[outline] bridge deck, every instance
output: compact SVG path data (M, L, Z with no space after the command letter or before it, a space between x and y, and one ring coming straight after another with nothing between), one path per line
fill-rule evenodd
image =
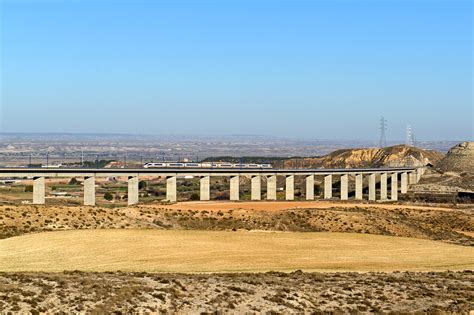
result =
M214 176L250 175L254 174L265 175L275 174L282 175L292 174L290 175L309 175L313 174L317 175L336 174L364 174L375 173L408 172L415 171L418 167L370 168L332 169L315 168L317 169L277 169L271 168L267 169L225 168L37 168L15 167L0 168L0 177L27 176L43 176L52 177L75 176L135 176L139 175L143 176L152 175L194 175L198 176L204 174Z

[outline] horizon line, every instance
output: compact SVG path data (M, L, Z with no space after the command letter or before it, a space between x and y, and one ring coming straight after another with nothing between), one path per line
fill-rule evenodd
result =
M0 136L18 135L21 136L31 136L35 135L40 136L56 135L69 136L118 136L135 137L139 136L150 137L190 137L203 138L220 137L224 138L233 137L255 137L286 140L301 141L348 141L371 142L377 143L379 141L373 139L339 138L303 138L275 136L271 135L257 134L183 134L176 134L172 133L168 134L155 134L139 133L135 134L131 133L120 133L84 132L18 132L0 132ZM454 140L450 139L438 139L436 140L416 140L423 143L430 142L468 142L473 140L471 139ZM399 139L387 139L386 142L400 142L400 144L405 143L405 140Z

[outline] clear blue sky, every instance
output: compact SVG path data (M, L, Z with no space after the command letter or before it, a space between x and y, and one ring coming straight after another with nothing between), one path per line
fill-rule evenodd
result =
M111 0L81 1L1 0L1 132L82 132L152 134L256 134L306 138L378 139L377 121L382 114L388 121L387 139L404 139L406 125L411 123L418 140L473 140L473 3L469 0L375 0L369 1L343 0L247 0L131 1Z

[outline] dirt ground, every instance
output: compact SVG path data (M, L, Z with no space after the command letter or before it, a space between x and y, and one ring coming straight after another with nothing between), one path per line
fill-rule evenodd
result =
M27 235L0 240L0 271L42 271L55 272L67 270L102 271L187 272L256 272L279 271L289 272L297 270L310 271L419 271L474 270L474 247L463 246L428 240L354 233L314 232L219 231L173 230L79 230L48 232Z
M470 271L463 272L417 273L413 272L389 273L304 273L299 271L294 273L226 274L196 275L182 274L126 273L90 273L78 272L56 273L0 273L0 308L5 312L29 312L34 315L41 312L58 313L89 313L93 314L112 313L190 313L194 314L237 313L300 313L325 314L359 313L366 314L380 313L405 314L467 314L474 309L474 274Z
M454 208L445 205L441 206L420 205L402 204L378 204L360 202L358 203L327 201L257 201L259 202L251 201L235 202L203 201L198 202L194 201L192 202L181 202L167 206L167 208L177 210L196 210L200 211L205 210L219 210L224 211L241 209L242 210L263 210L268 211L273 210L304 209L350 208L355 207L362 207L367 206L374 209L380 209L391 210L401 208L419 210L439 210L450 211Z
M247 202L231 203L225 202L205 203L198 202L170 205L139 205L131 207L109 208L78 206L80 207L60 207L27 205L17 206L0 206L0 239L34 232L79 229L172 229L229 231L248 230L316 232L340 232L409 237L436 240L463 245L474 246L474 238L470 233L474 232L474 210L465 209L464 210L425 206L385 205L359 204L352 206L336 202L300 202Z

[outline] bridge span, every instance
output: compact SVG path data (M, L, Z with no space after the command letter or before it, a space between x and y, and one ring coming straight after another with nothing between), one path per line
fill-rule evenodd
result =
M305 196L307 200L314 200L315 175L324 177L324 199L333 199L333 177L340 178L340 200L349 200L349 176L353 176L355 180L355 200L363 200L363 183L364 177L368 177L368 200L375 201L377 196L376 183L380 181L380 200L398 200L398 193L407 193L408 185L417 183L424 172L424 167L365 168L345 169L250 169L222 168L119 168L115 169L109 168L33 168L9 167L0 169L0 177L17 178L33 178L33 204L45 204L45 187L46 179L63 177L76 178L84 177L84 205L95 205L95 177L128 177L128 205L139 203L139 177L147 176L166 177L166 201L177 202L177 177L191 176L200 178L200 200L210 200L210 177L215 176L230 177L230 200L238 201L240 197L239 189L240 177L243 176L251 178L251 200L262 200L261 184L262 177L266 177L267 189L266 200L277 200L277 176L285 176L285 200L294 200L295 175L305 177L306 189ZM388 181L389 177L391 186L390 199L388 197Z

